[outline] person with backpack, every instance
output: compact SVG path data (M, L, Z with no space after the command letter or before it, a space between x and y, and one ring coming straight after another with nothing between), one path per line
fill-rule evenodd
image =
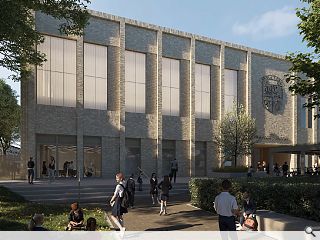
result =
M243 195L242 208L243 212L241 216L240 217L240 221L239 221L242 226L244 222L250 215L257 213L256 212L256 206L253 200L249 191L247 190L245 191L244 191Z
M29 158L31 159L27 162L28 178L28 182L29 184L33 184L34 174L34 168L35 164L32 157Z
M121 173L116 174L116 180L117 184L113 195L110 201L110 205L112 206L112 210L111 217L112 220L120 230L121 231L125 231L123 216L123 214L128 212L127 209L126 205L128 205L128 193L126 188L125 187L124 175L120 172Z
M161 216L164 212L165 216L167 213L167 202L169 199L169 192L172 188L172 186L168 175L165 175L162 182L161 180L160 184L159 182L158 188L161 189L161 197L160 195L161 202L160 211L159 215Z
M129 207L134 208L134 201L135 189L135 185L134 174L131 174L131 175L127 182L127 188L129 200Z

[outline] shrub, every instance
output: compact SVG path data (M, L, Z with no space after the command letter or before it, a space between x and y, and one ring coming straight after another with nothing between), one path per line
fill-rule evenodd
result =
M242 196L242 192L247 189L250 190L252 196L256 204L258 209L262 209L271 210L276 212L309 219L311 220L320 221L320 183L319 178L296 177L298 178L271 178L259 179L254 178L248 179L244 178L230 179L232 183L232 189L229 191L236 197L239 204L241 203ZM213 204L215 197L219 194L221 183L223 179L216 178L210 179L201 179L193 178L189 183L189 187L191 195L191 200L192 204L205 210L214 212Z

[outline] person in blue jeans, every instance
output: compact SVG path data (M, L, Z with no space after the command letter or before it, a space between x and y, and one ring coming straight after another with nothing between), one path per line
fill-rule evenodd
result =
M222 183L222 190L220 194L215 197L214 206L214 207L216 211L219 216L219 227L220 231L236 231L235 216L238 216L240 213L237 203L236 198L228 192L231 188L232 184L229 180L224 180Z
M29 158L31 159L27 162L28 178L28 182L29 184L33 184L34 174L34 168L35 164L32 157Z

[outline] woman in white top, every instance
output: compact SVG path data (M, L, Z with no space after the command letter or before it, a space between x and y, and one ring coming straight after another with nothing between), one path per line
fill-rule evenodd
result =
M123 213L127 213L127 209L122 207L121 205L121 201L122 201L125 184L124 179L124 177L122 173L118 173L117 175L116 173L116 179L117 183L118 183L116 187L113 195L110 201L110 205L112 206L112 213L111 218L115 224L119 227L120 231L125 231L123 216Z

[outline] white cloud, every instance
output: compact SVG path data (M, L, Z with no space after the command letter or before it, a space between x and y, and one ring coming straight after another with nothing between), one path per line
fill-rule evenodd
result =
M299 20L296 16L294 8L287 7L283 7L283 8L270 11L263 13L262 15L256 16L247 23L242 23L236 22L233 26L232 30L234 34L239 35L246 35L254 39L264 39L277 38L285 36L292 34L296 31Z

